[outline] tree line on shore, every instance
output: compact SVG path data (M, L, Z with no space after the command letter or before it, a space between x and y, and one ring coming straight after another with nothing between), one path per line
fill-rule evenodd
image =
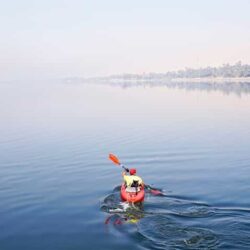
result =
M250 77L250 65L246 64L242 64L240 61L233 65L227 64L223 64L222 66L218 67L209 67L201 68L197 69L187 68L183 70L173 71L171 71L164 73L130 74L112 75L108 77L103 77L106 78L112 79L131 80L139 80L162 79L185 78L208 78L212 77L233 78Z

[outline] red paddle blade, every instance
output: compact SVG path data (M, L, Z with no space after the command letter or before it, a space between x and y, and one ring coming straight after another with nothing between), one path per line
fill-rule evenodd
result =
M111 154L109 154L109 159L115 163L116 165L120 165L120 161L119 160L115 155Z

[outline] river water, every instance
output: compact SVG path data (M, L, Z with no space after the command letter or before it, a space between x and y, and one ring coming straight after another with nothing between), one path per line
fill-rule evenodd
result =
M250 249L250 86L246 84L217 85L209 84L140 85L122 84L69 84L54 82L35 82L31 83L1 83L0 88L0 217L0 250L98 249L102 250L127 249ZM107 159L110 152L115 153L127 167L135 167L145 183L163 191L163 195L154 195L148 192L143 204L134 206L122 203L119 198L119 186L122 182L121 169Z

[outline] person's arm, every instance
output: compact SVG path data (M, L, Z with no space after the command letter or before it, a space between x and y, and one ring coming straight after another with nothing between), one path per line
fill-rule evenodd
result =
M123 179L126 184L126 180L127 174L126 176L126 171L125 171L123 172L122 173Z

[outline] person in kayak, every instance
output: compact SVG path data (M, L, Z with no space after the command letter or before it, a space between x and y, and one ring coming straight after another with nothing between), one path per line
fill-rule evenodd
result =
M122 173L126 188L126 191L129 192L136 192L140 191L141 187L144 185L142 180L141 177L137 176L136 173L136 169L130 169L130 170L126 172L125 171ZM130 175L127 175L127 174L129 171Z

